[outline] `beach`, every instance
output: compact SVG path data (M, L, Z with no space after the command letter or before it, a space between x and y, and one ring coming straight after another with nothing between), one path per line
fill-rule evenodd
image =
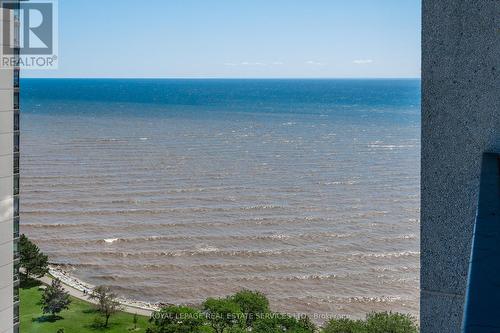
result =
M46 285L50 285L53 279L59 279L62 283L65 290L72 296L90 303L96 303L96 301L88 298L88 296L96 286L84 282L75 277L70 275L63 267L55 265L49 265L49 274L39 279ZM159 310L162 306L169 305L174 305L172 304L154 304L126 299L120 297L116 299L120 303L122 311L129 313L147 316L151 316L153 312Z

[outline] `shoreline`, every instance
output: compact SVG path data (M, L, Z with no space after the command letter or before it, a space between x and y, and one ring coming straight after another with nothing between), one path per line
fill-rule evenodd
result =
M84 291L90 292L96 287L77 278L70 274L64 267L69 265L65 265L49 264L49 274L39 279L39 280L46 284L50 284L54 278L59 279L69 294L74 297L87 302L95 304L93 301L88 299L88 296L84 295ZM151 316L154 311L160 310L162 306L173 305L175 304L152 303L127 299L128 298L118 297L117 300L122 307L122 311L133 314L137 313L137 314L145 316Z

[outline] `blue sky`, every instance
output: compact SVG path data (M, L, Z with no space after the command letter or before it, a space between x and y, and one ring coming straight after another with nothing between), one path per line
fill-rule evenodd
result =
M24 71L23 77L158 77L277 78L290 77L299 78L420 77L420 0L134 0L59 0L59 69L55 71Z

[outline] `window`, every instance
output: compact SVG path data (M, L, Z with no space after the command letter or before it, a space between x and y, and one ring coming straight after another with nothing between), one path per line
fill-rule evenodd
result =
M14 231L13 238L19 238L20 234L19 233L19 224L20 220L19 217L15 217L17 218L14 218Z
M14 136L14 153L19 153L20 145L20 138L19 133L15 133Z
M13 268L14 278L14 282L18 281L19 279L19 274L20 264L19 262L15 262Z
M14 217L18 217L19 215L20 209L19 196L15 196L14 199Z
M12 49L12 53L14 57L15 65L15 66L19 66L20 62L20 48L18 47L16 47ZM17 76L17 85L18 86L14 85L14 88L18 88L19 86L19 67L16 67L15 69L14 76L14 80L16 80L16 74ZM15 81L14 82L15 84Z
M20 180L19 175L14 175L14 186L13 191L14 195L19 195L20 191Z
M19 153L15 153L14 156L14 164L13 173L15 174L19 174L20 170L20 158Z
M20 97L19 91L14 91L14 109L19 109L20 105L20 99L19 95Z
M20 72L18 68L17 67L14 71L14 88L19 88Z
M17 287L13 287L14 294L13 292L14 298L14 303L19 302L19 288Z
M15 110L14 113L14 131L19 131L20 129L20 115L19 110Z
M15 260L19 258L19 244L18 240L14 240L13 244L14 250L14 258Z
M16 324L19 323L19 304L15 304L13 309L14 313L14 322L12 323Z
M20 46L20 22L16 20L15 20L13 25L14 27L14 46L15 48L19 48Z

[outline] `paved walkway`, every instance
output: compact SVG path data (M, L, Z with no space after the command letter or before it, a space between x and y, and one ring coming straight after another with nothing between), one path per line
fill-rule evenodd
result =
M88 297L83 295L82 291L72 287L62 282L63 288L72 296L76 298L93 304L97 304L96 300L89 300ZM144 316L149 317L151 316L153 311L121 303L122 311L133 314L136 314ZM51 285L53 278L47 275L39 279L41 282L47 285Z

